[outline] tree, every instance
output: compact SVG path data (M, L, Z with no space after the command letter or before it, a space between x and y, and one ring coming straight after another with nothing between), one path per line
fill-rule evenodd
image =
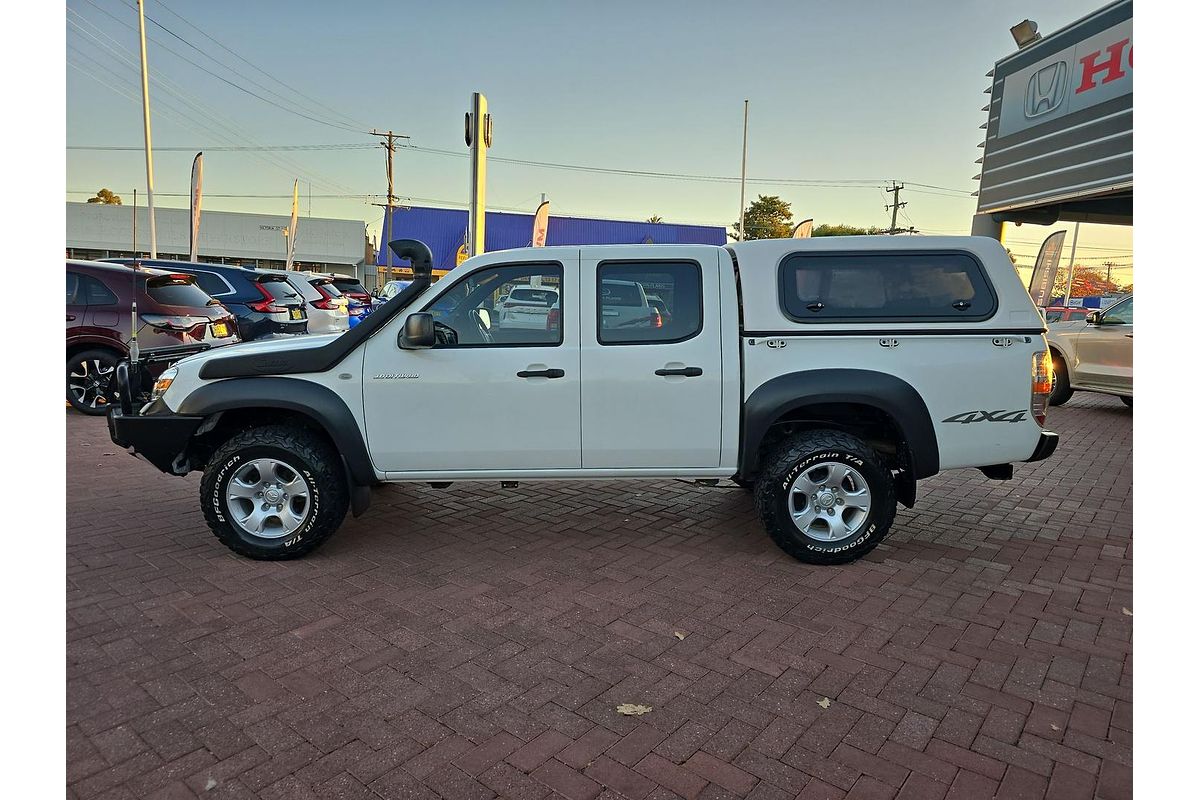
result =
M737 222L733 223L731 237L739 241L744 240L790 238L793 226L791 206L779 197L760 195L746 210L745 216L746 234L744 238Z
M646 221L648 223L658 224L663 222L663 218L656 214L649 217Z
M1111 265L1107 264L1097 267L1076 264L1071 284L1071 298L1077 298L1129 293L1133 291L1133 283L1125 284L1111 279L1109 269ZM1056 275L1052 295L1059 298L1065 297L1068 276L1070 272L1068 265L1062 265Z
M122 205L121 197L115 194L110 190L106 188L101 188L94 197L87 199L87 203L111 204Z
M882 233L882 229L875 227L865 228L844 224L831 225L829 224L822 224L814 228L812 232L812 237L825 236L845 236L868 235L878 235Z

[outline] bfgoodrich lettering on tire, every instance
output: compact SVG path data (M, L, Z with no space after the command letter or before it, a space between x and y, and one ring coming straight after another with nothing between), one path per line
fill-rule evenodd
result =
M807 563L830 564L853 561L873 549L886 535L894 518L896 503L892 476L873 450L856 437L839 431L820 430L803 433L784 441L768 456L755 487L755 502L764 526L777 545L794 558Z
M220 541L235 552L255 559L270 560L297 558L317 548L337 530L346 515L349 495L336 451L325 440L309 430L297 426L275 425L245 430L233 436L212 454L201 481L201 504L208 525Z

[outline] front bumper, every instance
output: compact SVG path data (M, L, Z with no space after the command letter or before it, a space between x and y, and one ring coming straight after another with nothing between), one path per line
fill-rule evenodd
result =
M1031 457L1025 460L1028 462L1034 462L1046 459L1054 452L1058 444L1059 436L1056 432L1043 431L1040 436L1038 443Z
M114 443L144 458L160 470L168 474L185 475L189 468L180 458L184 453L191 438L204 420L203 416L180 415L167 412L142 415L124 413L118 406L109 410L108 423L110 437Z

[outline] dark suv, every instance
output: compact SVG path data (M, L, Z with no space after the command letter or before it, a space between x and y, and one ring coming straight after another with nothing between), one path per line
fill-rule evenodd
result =
M238 266L179 261L138 259L137 263L146 266L194 275L201 289L226 306L237 318L239 334L245 342L277 334L307 334L307 313L303 299L289 284L285 274L264 272ZM133 264L134 259L111 259L114 263Z
M137 301L139 357L148 359L146 378L161 373L172 360L215 346L239 342L234 316L196 284L195 276L153 269L134 270L124 265L76 260L66 261L66 370L67 400L77 411L100 416L115 400L114 369L119 361L129 356L133 300Z

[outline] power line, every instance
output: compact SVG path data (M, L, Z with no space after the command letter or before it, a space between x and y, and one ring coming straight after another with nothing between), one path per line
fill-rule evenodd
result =
M167 46L160 41L156 41L160 48L196 68L236 89L271 105L287 113L321 124L357 133L365 133L356 128L341 123L324 120L304 113L276 102L218 74ZM87 2L118 23L126 27L132 27L119 18L99 6L92 0L87 0ZM171 35L183 41L183 39L147 16L148 20Z
M204 146L196 147L174 146L155 146L155 151L168 151L189 152L206 151L262 152L269 151L331 151L354 150L374 150L379 145L372 143L343 143L336 144L257 145L253 146ZM144 146L106 146L84 145L67 145L66 150L117 152L141 152Z

